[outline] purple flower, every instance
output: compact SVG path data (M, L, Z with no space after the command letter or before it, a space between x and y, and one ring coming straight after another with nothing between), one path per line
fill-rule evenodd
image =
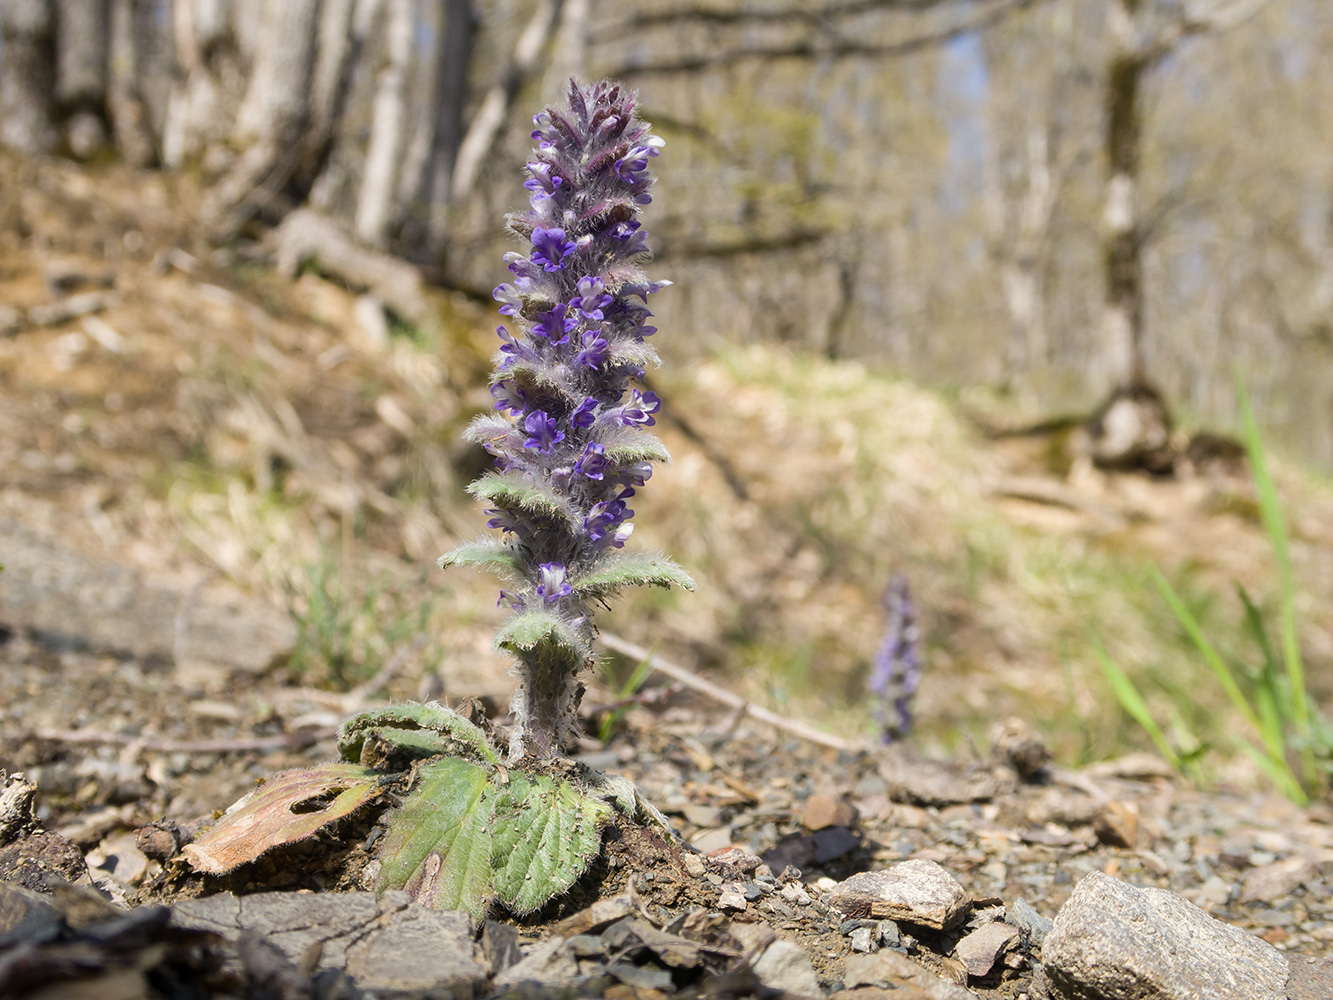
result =
M590 329L585 331L582 337L582 349L575 359L575 364L596 370L607 358L608 341L595 329Z
M494 408L502 412L508 411L517 414L523 412L526 399L526 393L512 382L506 379L502 379L493 384L490 390L491 394L496 400Z
M572 593L573 587L566 579L566 568L563 564L555 562L548 562L540 565L540 582L537 588L537 593L548 603L553 603L561 598Z
M881 730L881 741L886 744L903 739L910 730L913 719L912 705L921 677L922 668L917 648L919 638L907 579L902 573L894 575L886 589L883 600L888 616L888 626L884 642L876 656L868 684L870 690L879 697L876 714Z
M661 406L661 399L650 391L642 391L636 388L632 392L630 403L608 411L609 415L627 426L653 426L656 422L653 415L659 411Z
M534 263L542 265L547 272L554 272L565 267L565 259L575 252L576 244L566 239L565 231L559 227L546 229L538 227L533 230L531 237L533 248L531 259Z
M522 537L527 534L527 530L515 516L506 511L496 508L486 508L482 512L491 516L487 523L489 527L501 530L506 533L514 533Z
M501 606L508 603L512 610L518 612L523 612L526 608L526 603L521 596L509 591L501 590L497 603L497 607Z
M595 420L595 412L598 406L598 400L592 397L587 397L570 415L570 422L573 427L583 429L591 427Z
M642 176L648 169L648 158L659 156L659 148L647 146L636 146L624 157L616 161L615 170L618 177L623 181L630 184L635 184L647 179Z
M552 173L550 164L541 162L529 162L526 166L532 176L529 180L524 182L524 188L532 191L534 200L543 200L550 197L564 182L561 176Z
M597 542L607 539L616 547L621 547L628 536L628 531L620 538L620 530L623 523L634 515L622 498L594 504L584 522L584 529L590 541Z
M586 445L582 455L574 467L575 473L591 480L601 480L612 463L605 455L605 446L595 442L591 442Z
M553 345L557 346L568 342L570 333L578 324L577 317L567 315L567 305L561 301L549 310L538 315L538 320L532 327L533 335L547 340Z
M534 449L543 454L551 454L554 446L565 439L564 431L559 430L557 422L554 418L548 417L545 411L537 410L527 415L523 426L529 435L524 442L524 447Z
M522 296L514 285L507 283L502 283L493 290L493 298L502 303L499 313L505 316L515 316L522 305Z
M579 311L585 319L601 321L605 318L603 310L614 301L614 297L605 293L605 287L601 278L594 276L585 276L578 281L579 296L571 300L570 307Z

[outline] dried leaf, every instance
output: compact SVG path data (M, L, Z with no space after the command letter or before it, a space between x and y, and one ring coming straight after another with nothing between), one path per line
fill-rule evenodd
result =
M211 874L225 874L277 847L307 839L323 828L351 814L383 794L375 775L359 765L340 763L281 772L254 791L237 801L206 834L182 850L194 869Z

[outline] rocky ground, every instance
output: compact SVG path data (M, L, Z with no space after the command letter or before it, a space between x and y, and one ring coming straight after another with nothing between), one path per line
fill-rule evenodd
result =
M11 803L34 784L36 835L1 819L0 993L47 996L54 982L98 996L114 981L125 995L307 996L578 995L655 998L671 995L791 995L912 998L1315 997L1333 996L1333 875L1333 811L1322 805L1302 810L1275 796L1188 790L1151 757L1129 757L1073 773L1051 765L1039 740L1017 719L998 728L993 758L960 763L923 760L902 749L833 750L794 738L669 689L631 709L610 742L582 756L590 765L629 776L668 816L682 839L673 845L627 828L609 833L607 858L576 893L521 921L498 912L479 928L464 914L434 914L396 893L378 900L347 879L345 857L268 858L222 884L181 878L176 853L221 808L276 770L333 756L330 735L350 697L275 685L237 673L229 699L217 702L168 665L49 646L14 634L0 648L0 728ZM97 893L99 900L51 888L66 879Z

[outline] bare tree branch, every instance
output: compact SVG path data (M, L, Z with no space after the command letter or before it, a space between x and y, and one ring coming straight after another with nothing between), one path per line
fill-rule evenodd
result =
M1032 6L1040 0L997 0L984 11L954 26L890 42L868 42L861 39L811 37L785 45L762 47L736 47L712 53L701 53L649 63L629 63L609 69L607 76L619 77L686 74L750 59L887 57L904 55L945 44L965 35L988 28L1014 13Z
M1269 0L1236 0L1228 5L1212 4L1201 10L1197 4L1183 4L1178 16L1139 49L1137 55L1147 65L1153 65L1170 54L1177 45L1185 39L1195 35L1228 31L1250 19L1268 4Z

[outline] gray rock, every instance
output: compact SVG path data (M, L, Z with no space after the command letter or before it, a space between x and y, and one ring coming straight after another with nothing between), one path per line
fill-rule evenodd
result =
M0 574L0 623L60 636L97 649L127 653L140 657L208 664L253 673L262 672L288 656L297 640L297 627L288 614L224 586L176 589L147 581L138 571L114 561L82 553L31 531L15 520L0 517L0 551L4 552L5 573Z
M872 955L849 955L845 962L844 985L849 989L860 987L876 987L892 991L889 995L895 998L901 995L907 1000L976 1000L976 994L962 986L944 979L898 952L889 950L883 950Z
M1274 862L1247 872L1241 882L1239 903L1260 902L1269 904L1289 895L1298 888L1317 878L1318 872L1313 862L1306 858L1297 856Z
M1025 931L1032 946L1041 948L1047 935L1053 927L1053 921L1038 912L1022 898L1015 900L1014 904L1007 909L1005 917L1006 922Z
M997 795L998 787L994 775L984 769L951 763L921 759L902 748L894 747L886 752L880 763L880 773L888 787L888 795L893 801L921 806L942 806L988 800Z
M876 928L872 926L867 927L862 926L855 929L849 934L851 946L854 952L863 953L872 953L878 950Z
M578 976L577 961L573 951L564 938L556 936L539 943L522 960L495 976L492 988L497 991L508 988L529 980L545 985L556 985L570 982Z
M1326 1000L1333 995L1333 958L1317 959L1302 955L1289 955L1289 976L1286 988L1288 1000Z
M983 925L962 938L955 947L955 955L966 966L969 977L983 977L989 974L997 961L1021 940L1021 931L1016 927L1000 921L994 921Z
M1249 933L1216 920L1176 894L1155 888L1138 889L1095 870L1083 878L1058 914L1044 944L1041 958L1051 1000L1287 1000L1288 963L1281 953Z
M472 920L465 912L428 910L402 892L388 892L378 899L373 893L288 893L272 892L239 897L226 894L182 902L172 908L172 926L213 931L234 942L247 932L260 935L298 966L311 954L318 953L317 969L338 969L353 977L360 987L385 997L431 989L470 997L486 979L486 968L474 959Z
M764 986L798 996L815 998L824 996L809 956L804 949L790 941L779 939L770 944L753 964L753 970Z
M918 859L898 863L885 870L857 873L831 889L825 902L851 917L869 916L920 925L940 930L948 930L966 919L971 905L963 888L944 868L932 861Z

